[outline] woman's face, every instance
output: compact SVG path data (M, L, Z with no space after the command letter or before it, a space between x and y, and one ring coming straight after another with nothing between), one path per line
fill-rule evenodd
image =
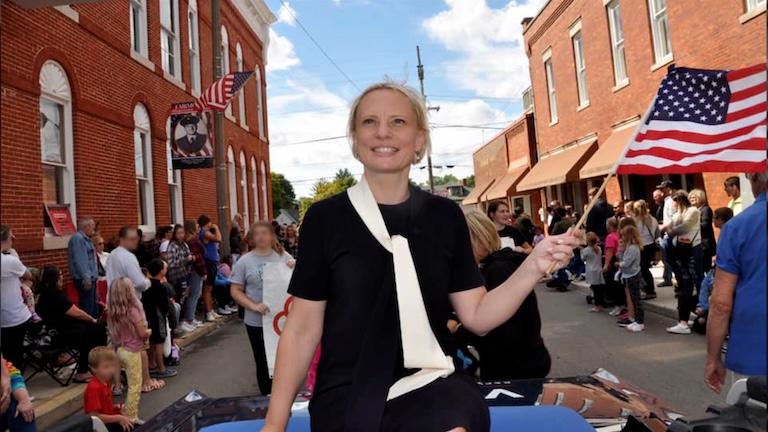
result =
M253 246L258 249L264 250L272 248L273 234L270 228L264 227L259 227L255 229L253 237Z
M368 170L379 173L394 173L409 169L417 154L424 148L426 141L426 132L419 129L415 112L406 96L394 90L380 89L372 91L363 97L358 107L355 120L355 132L353 138L359 159Z
M186 235L186 233L184 229L182 228L178 228L180 229L175 230L175 233L174 237L177 242L181 242L185 239Z
M498 205L496 212L492 213L492 218L495 223L502 224L507 224L510 219L510 213L509 208L505 205Z
M94 242L94 246L97 253L102 253L104 250L105 244L103 239L101 238L96 238L96 241Z
M173 230L170 230L165 233L164 238L166 240L171 240L173 237Z
M699 207L701 206L701 202L695 194L691 194L690 196L689 194L689 200L692 206Z

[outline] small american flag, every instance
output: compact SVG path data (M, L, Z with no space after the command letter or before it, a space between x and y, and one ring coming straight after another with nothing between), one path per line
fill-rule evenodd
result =
M617 174L646 174L714 172L762 172L766 170L766 152L768 141L766 137L766 64L759 64L748 68L730 71L677 68L670 71L662 82L655 99L637 133L617 165Z
M237 92L245 83L254 72L235 72L224 76L212 84L201 96L195 103L195 108L199 111L213 110L214 111L223 111Z

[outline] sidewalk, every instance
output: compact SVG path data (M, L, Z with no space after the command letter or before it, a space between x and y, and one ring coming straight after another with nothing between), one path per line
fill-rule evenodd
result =
M44 373L40 373L27 382L30 394L35 397L34 405L38 429L43 431L82 409L82 403L83 393L86 385L73 383L65 387L61 386ZM231 319L236 319L236 314L221 318L217 322L206 323L194 331L176 339L177 345L182 349L201 338L209 334Z
M661 264L650 269L657 286L656 292L658 298L651 300L645 300L643 304L646 310L672 319L677 320L677 300L674 294L674 287L663 287L659 288L658 284L662 282L663 269L663 265ZM588 284L583 281L572 281L570 286L575 286L585 294L591 295L591 291Z

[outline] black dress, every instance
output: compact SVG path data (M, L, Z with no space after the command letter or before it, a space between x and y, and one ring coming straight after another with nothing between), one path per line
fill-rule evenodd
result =
M414 372L404 369L393 270L392 257L370 233L353 207L345 192L312 205L305 216L299 246L300 256L289 287L289 293L300 298L326 302L321 358L318 366L316 386L310 406L312 430L316 432L335 431L445 431L458 426L481 432L489 429L488 410L478 386L459 370L450 376L387 402L388 388L400 378ZM408 239L431 328L446 355L455 355L457 346L446 325L452 313L449 294L482 286L483 282L473 257L467 226L460 208L447 199L431 195L412 187L410 200L398 205L380 207L390 235L401 234Z

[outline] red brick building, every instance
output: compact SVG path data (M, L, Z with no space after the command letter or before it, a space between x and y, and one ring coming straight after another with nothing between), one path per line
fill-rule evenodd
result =
M627 144L637 123L648 107L670 65L709 69L735 69L765 62L766 44L766 1L760 0L549 0L535 17L523 21L525 48L529 61L535 116L538 162L518 185L517 190L540 191L546 202L555 199L572 204L579 210L585 203L588 186L598 186L619 157L621 149ZM640 176L630 175L611 180L607 190L608 200L651 198L651 192L662 176ZM723 180L730 174L705 173L685 176L668 176L680 187L687 189L697 187L705 189L713 209L725 205L728 199L722 189Z
M2 184L0 221L12 225L16 237L15 246L26 265L56 264L65 269L68 236L56 236L44 211L44 204L68 205L73 219L87 215L94 217L107 240L116 234L120 225L139 224L148 238L160 226L195 218L203 212L216 217L215 170L209 169L175 171L170 168L168 115L172 103L192 100L213 81L211 31L222 32L223 71L256 71L224 115L224 140L229 156L229 192L232 211L246 215L249 221L271 218L268 133L266 107L265 64L269 26L276 19L262 0L225 0L221 2L221 28L211 29L210 2L197 0L115 0L26 9L8 0L1 5L2 147L1 179Z

